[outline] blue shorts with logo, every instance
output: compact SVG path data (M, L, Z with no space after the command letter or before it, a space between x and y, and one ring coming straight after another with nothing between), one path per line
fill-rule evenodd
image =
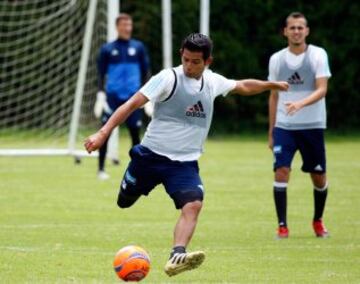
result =
M273 143L274 165L274 170L281 167L286 167L291 168L291 164L296 151L299 150L303 162L302 171L312 173L326 173L326 159L324 137L324 129L289 130L286 130L281 128L275 127L273 131Z
M104 125L111 116L113 112L115 112L117 108L124 104L127 100L122 100L112 95L107 95L107 102L112 111L111 113L104 112L102 116L102 122ZM142 125L142 120L143 112L141 109L137 109L129 116L125 122L128 128L140 128Z
M177 209L181 208L187 203L197 200L202 201L204 195L202 182L199 173L198 161L185 161L187 162L174 161L164 156L156 154L149 149L140 144L134 146L129 152L131 159L123 178L120 191L124 194L132 196L141 195L148 195L158 184L163 184L168 194L173 200Z

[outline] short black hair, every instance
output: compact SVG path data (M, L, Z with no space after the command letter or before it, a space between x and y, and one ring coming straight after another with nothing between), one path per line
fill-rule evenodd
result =
M189 51L202 52L203 54L203 59L206 60L211 56L213 47L213 43L209 37L203 34L197 33L192 33L186 37L183 41L181 47L181 49L182 53L184 49L188 49Z
M284 25L286 28L288 21L289 18L293 18L297 19L302 18L305 20L306 26L307 24L307 20L304 14L300 12L293 12L289 14L286 18Z
M117 17L115 21L115 24L118 25L120 21L125 20L132 20L132 18L129 14L125 13L120 13Z

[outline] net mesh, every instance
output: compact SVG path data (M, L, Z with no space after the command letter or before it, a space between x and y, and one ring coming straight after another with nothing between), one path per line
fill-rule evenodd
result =
M0 149L15 148L23 149L50 148L62 148L67 147L70 123L79 68L89 1L63 0L6 0L0 2L0 145ZM85 89L81 111L79 132L76 137L79 143L87 132L91 131L97 121L91 114L97 88L96 69L96 56L99 48L106 40L106 0L98 0L96 16L86 77Z

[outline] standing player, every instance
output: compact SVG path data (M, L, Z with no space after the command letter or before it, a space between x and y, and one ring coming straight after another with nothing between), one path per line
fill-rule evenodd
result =
M182 65L172 69L165 69L152 78L128 101L118 109L104 126L95 134L87 138L84 145L88 152L98 149L106 140L113 128L125 121L130 114L150 100L155 103L153 118L148 127L141 143L132 148L130 152L131 160L122 181L117 203L120 208L127 208L133 205L141 195L148 195L153 188L159 184L163 184L167 193L173 200L177 209L182 209L174 231L173 249L164 271L170 276L195 268L201 264L205 257L205 253L200 251L187 253L186 248L193 234L202 205L204 192L197 161L203 151L203 146L209 130L212 116L214 99L218 96L230 93L244 95L252 95L269 90L286 90L289 85L285 82L273 82L254 80L250 79L238 81L228 79L207 69L211 62L212 41L206 36L196 33L185 37L180 50Z
M95 115L100 118L104 125L113 112L133 95L147 79L149 72L149 61L147 53L142 42L131 38L133 27L132 19L130 15L123 13L116 18L116 26L118 34L118 39L110 43L103 45L100 50L97 63L98 67L99 89L94 109ZM127 118L126 123L128 129L132 140L132 145L137 145L140 141L140 128L142 124L142 110L136 110ZM98 179L105 179L110 178L105 171L105 162L108 142L107 140L99 150Z
M287 196L286 192L289 179L291 165L295 152L299 149L303 162L302 171L309 173L314 187L314 196L315 210L313 220L313 228L317 237L327 237L328 233L322 221L328 187L326 175L325 147L324 142L324 131L326 124L325 96L327 91L328 79L331 75L329 70L327 54L323 48L306 44L306 38L309 34L309 30L305 16L297 11L287 16L284 34L288 42L288 47L279 51L271 57L269 65L269 80L286 80L290 86L288 91L282 91L272 90L269 101L269 146L273 151L275 160L274 164L275 178L273 190L275 203L279 226L277 234L278 238L287 238L289 234L286 217L287 205Z

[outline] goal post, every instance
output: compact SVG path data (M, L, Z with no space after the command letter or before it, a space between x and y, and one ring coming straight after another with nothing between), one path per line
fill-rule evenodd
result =
M87 13L86 27L84 32L82 50L80 61L79 71L78 71L76 88L70 127L69 142L68 147L70 154L75 155L76 147L76 141L78 130L80 118L81 106L83 96L87 70L87 68L90 52L92 35L93 33L93 25L94 27L97 0L90 0ZM79 153L76 154L79 155Z
M96 58L100 47L107 41L113 40L116 35L115 18L120 11L120 0L59 0L55 1L43 0L19 1L5 0L0 2L0 155L72 155L76 157L87 155L82 146L84 138L98 129L100 124L99 120L94 117L93 108L98 90L97 81ZM171 0L162 0L158 5L162 5L163 63L165 68L172 66L172 47ZM200 0L200 31L209 34L209 0ZM115 130L109 141L108 157L114 159L118 158L118 134Z
M107 42L113 41L118 37L117 32L115 24L120 11L120 0L107 0ZM119 127L113 128L113 130L109 138L106 157L110 159L115 163L119 163L119 136L120 132Z
M69 155L80 156L87 155L82 146L82 142L84 138L98 128L99 124L92 111L96 96L97 86L96 55L101 45L106 42L107 5L106 0L91 0L87 1L73 0L61 0L55 1L38 0L34 1L0 1L0 155Z

